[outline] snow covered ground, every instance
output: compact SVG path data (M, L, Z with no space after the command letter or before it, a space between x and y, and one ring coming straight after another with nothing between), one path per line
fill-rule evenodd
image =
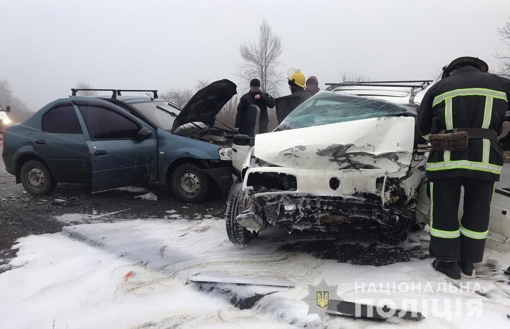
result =
M404 326L408 328L450 328L507 327L510 322L510 288L500 268L510 265L510 255L487 251L486 256L494 267L481 267L479 278L450 281L432 269L430 259L418 260L378 267L355 265L317 258L307 253L282 248L280 231L263 232L258 239L246 247L236 246L227 241L223 219L183 220L171 211L173 217L165 220L129 220L110 223L100 221L104 218L81 218L89 224L67 225L61 233L25 237L19 240L17 257L10 262L13 269L0 275L0 328L246 328L360 328ZM322 323L317 315L308 315L308 305L302 300L308 293L308 286L317 284L324 279L329 286L338 285L337 296L350 301L371 301L375 304L384 303L422 312L427 318L420 323L398 319L382 323L326 315ZM294 284L295 288L256 288L220 285L213 289L190 283L189 278L198 274L204 275L256 277L261 280L284 279ZM230 300L233 294L246 298L254 293L266 294L251 308L242 310L233 306ZM405 244L406 248L426 244L426 232L422 232ZM66 222L80 222L79 214L62 218Z

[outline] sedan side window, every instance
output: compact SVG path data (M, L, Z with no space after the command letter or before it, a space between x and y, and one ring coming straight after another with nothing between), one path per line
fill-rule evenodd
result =
M42 131L50 133L73 134L82 134L83 132L81 126L74 108L71 104L54 108L45 113L42 118Z
M127 118L109 109L95 106L79 106L80 110L92 140L117 139L136 139L137 134L140 129L139 125Z

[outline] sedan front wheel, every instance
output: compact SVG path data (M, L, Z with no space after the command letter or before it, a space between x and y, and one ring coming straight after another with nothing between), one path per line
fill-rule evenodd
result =
M208 181L206 175L202 172L200 168L192 164L183 164L176 169L173 173L171 181L172 191L177 198L184 202L197 203L203 201L206 197L208 193L209 187Z

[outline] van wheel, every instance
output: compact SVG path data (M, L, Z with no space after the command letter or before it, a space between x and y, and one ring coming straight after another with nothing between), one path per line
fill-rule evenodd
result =
M239 212L239 207L243 200L244 194L242 190L242 183L236 182L232 187L229 194L227 202L226 217L226 229L229 240L233 243L243 245L247 244L256 237L258 236L258 232L252 232L238 224L236 218Z
M181 201L191 203L197 203L203 201L207 196L209 188L209 183L207 178L200 168L192 164L183 164L176 168L172 175L171 184L172 190L175 196Z
M22 184L26 191L30 194L36 196L42 196L47 195L53 192L57 185L56 181L53 178L49 170L42 162L35 160L31 160L24 163L20 171L20 176Z

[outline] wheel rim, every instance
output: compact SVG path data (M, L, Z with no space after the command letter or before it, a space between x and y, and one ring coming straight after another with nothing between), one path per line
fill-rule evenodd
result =
M199 178L195 173L191 172L185 172L181 177L179 181L179 192L189 198L192 198L197 196L200 192L202 190L202 186Z
M45 179L44 174L40 168L38 168L34 167L27 171L26 176L26 180L31 189L38 190L44 189L43 188L45 183Z

